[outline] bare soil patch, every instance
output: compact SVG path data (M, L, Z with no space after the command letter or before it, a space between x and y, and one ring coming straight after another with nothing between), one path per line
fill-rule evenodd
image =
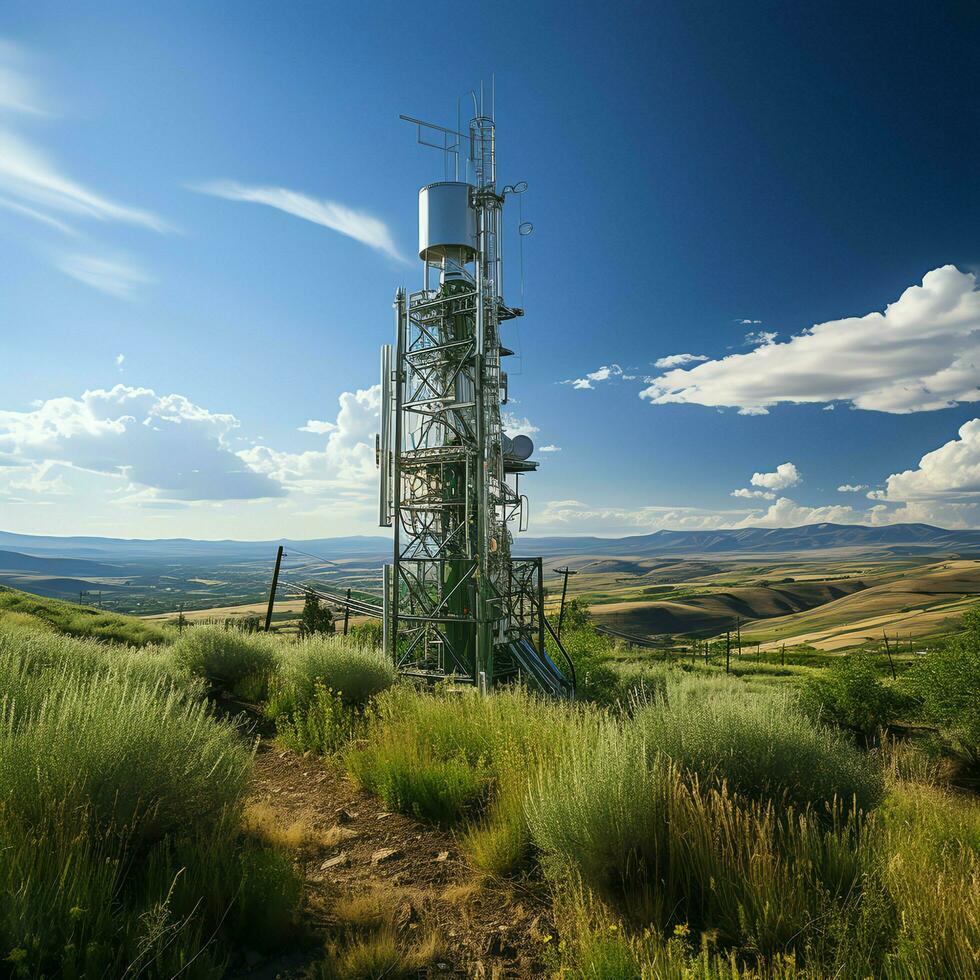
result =
M262 741L256 759L248 812L267 832L293 848L306 885L303 907L303 930L310 940L302 955L255 963L234 976L300 978L323 956L324 945L364 907L381 906L393 909L400 938L408 945L425 937L435 937L439 950L435 963L420 976L461 976L503 980L543 976L546 971L542 957L554 932L546 889L540 883L509 883L486 881L467 864L452 833L403 815L385 811L380 801L358 789L333 761L283 750L274 742Z

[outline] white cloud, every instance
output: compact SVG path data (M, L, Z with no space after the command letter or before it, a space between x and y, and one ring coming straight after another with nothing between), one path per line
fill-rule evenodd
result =
M602 366L595 371L587 374L581 378L564 380L562 384L570 384L574 389L583 390L590 390L594 388L594 383L607 381L614 377L626 377L621 366L616 364Z
M369 388L340 394L336 423L319 423L333 427L322 431L328 434L324 450L293 453L281 451L265 446L255 446L239 452L238 456L254 470L267 476L289 489L309 494L319 494L327 490L352 490L360 498L377 480L374 439L379 427L380 384Z
M740 325L759 325L763 322L758 319L740 318L736 318L734 322Z
M25 51L13 43L0 39L0 111L8 111L33 115L45 115L44 102L33 79L29 76L26 70L29 59Z
M130 297L137 288L150 282L150 278L139 268L126 261L90 255L75 254L63 257L58 264L60 269L71 277L103 292L123 298Z
M561 447L556 445L547 445L540 447L539 452L546 453L556 453L561 451Z
M738 498L757 498L771 500L775 499L776 495L774 492L765 490L756 490L745 488L739 488L731 492L731 496Z
M124 486L152 491L150 496L179 500L223 500L281 496L284 492L278 484L245 465L229 448L228 436L239 424L234 415L210 412L178 394L158 395L152 390L119 384L109 390L88 390L78 399L69 396L47 399L28 412L0 411L0 453L13 459L17 466L38 472L54 463L116 479Z
M793 462L785 462L777 466L774 472L755 472L750 481L753 486L760 487L770 490L782 490L799 484L802 480L802 476Z
M218 180L192 186L192 190L230 200L263 204L338 232L356 240L400 262L406 261L396 247L390 230L383 221L367 213L330 200L314 198L305 194L280 187L247 186L230 180Z
M868 490L869 489L868 485L862 485L842 484L837 487L838 492L847 493L854 493Z
M9 131L0 129L0 189L17 203L26 202L76 217L104 222L120 222L142 226L157 231L167 231L167 226L161 219L150 212L119 204L64 176L43 153ZM38 219L47 219L46 214Z
M661 357L654 362L654 367L662 369L666 369L678 367L691 363L707 361L709 358L705 355L696 355L688 353L680 353Z
M980 501L980 419L971 419L959 428L957 438L922 456L917 468L888 476L885 491L874 492L874 499L905 502L920 500L969 501Z
M798 504L789 498L779 497L763 514L755 514L729 526L736 528L741 527L796 527L811 524L827 523L848 524L871 523L868 512L860 512L847 505L833 505L812 507Z
M336 424L329 421L310 419L302 426L298 428L298 431L316 434L328 434L336 429Z
M910 287L884 311L815 325L784 343L767 343L748 353L731 355L686 369L675 369L657 377L640 395L655 404L684 403L716 407L767 408L782 403L821 403L846 400L858 409L897 413L934 410L980 399L980 296L975 277L948 265L925 274L921 285Z
M532 423L525 417L522 418L513 413L505 411L501 413L501 422L505 433L512 437L520 435L531 436L539 432L539 428Z
M763 407L759 407L748 407L739 409L738 414L741 416L764 416L769 415L769 410Z
M762 330L747 333L744 338L744 344L751 346L763 346L771 344L776 340L778 333L774 331L763 331Z

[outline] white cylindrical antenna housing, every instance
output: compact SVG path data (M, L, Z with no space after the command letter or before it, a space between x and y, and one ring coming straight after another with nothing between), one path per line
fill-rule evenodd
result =
M477 253L476 214L470 206L470 185L463 182L437 182L421 188L419 195L419 255L424 261L438 263L448 260L461 267L474 259Z

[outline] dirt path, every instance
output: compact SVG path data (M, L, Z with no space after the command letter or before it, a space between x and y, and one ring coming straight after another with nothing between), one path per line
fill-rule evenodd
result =
M286 751L273 742L263 740L256 758L248 813L271 834L278 834L295 848L306 885L304 917L308 932L328 940L356 907L374 902L392 911L400 939L407 943L434 937L439 949L434 966L419 975L476 977L490 979L541 977L546 971L540 957L552 932L547 897L540 888L483 881L464 861L453 834L397 813L386 812L379 800L359 790L334 763L306 754L302 756ZM270 978L303 976L294 960L259 964L243 976Z

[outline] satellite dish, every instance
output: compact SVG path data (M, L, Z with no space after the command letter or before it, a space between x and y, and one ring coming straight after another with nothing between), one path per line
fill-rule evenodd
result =
M534 446L532 441L527 435L519 435L514 437L511 443L510 454L521 460L527 460L532 454L534 450Z
M522 222L519 227L519 234L522 236L526 236L531 234L533 230L533 224L530 222Z

